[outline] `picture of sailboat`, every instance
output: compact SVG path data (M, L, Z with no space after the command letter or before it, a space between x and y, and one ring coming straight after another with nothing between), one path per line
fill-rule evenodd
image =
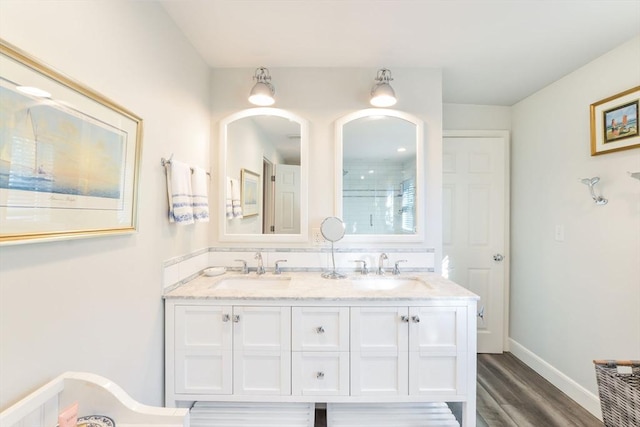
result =
M26 191L63 195L69 200L78 197L102 198L117 200L121 199L123 180L123 158L126 145L126 134L119 129L107 125L53 100L34 99L16 91L3 81L0 90L3 99L0 132L0 189Z

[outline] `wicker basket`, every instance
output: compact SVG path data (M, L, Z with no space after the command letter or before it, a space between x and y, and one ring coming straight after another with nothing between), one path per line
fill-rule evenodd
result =
M611 361L595 360L594 362L601 406L604 423L606 427L640 427L640 361ZM622 366L631 367L631 373L620 373L617 368Z

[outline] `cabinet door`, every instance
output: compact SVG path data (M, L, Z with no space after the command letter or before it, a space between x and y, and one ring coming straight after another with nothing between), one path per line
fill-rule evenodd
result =
M234 394L287 395L291 395L291 307L233 307L234 333L233 337L234 343L233 378Z
M389 307L351 307L351 395L357 396L372 395L382 395L387 396L408 394L408 325L406 321L408 313L407 308Z
M418 395L454 395L466 393L466 362L467 350L466 307L411 307L410 312L410 358L409 362L410 380L410 393Z
M291 347L291 307L270 307L234 306L233 311L234 335L234 343L233 348L237 351L290 351Z
M200 306L178 305L175 309L175 328L174 332L175 348L174 366L175 372L175 392L185 394L231 394L232 390L231 374L232 370L232 324L230 320L231 308L220 306Z
M292 307L292 351L327 351L332 352L349 351L349 307Z

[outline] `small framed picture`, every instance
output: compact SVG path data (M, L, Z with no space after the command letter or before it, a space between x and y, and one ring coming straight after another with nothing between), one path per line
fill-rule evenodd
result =
M638 86L590 105L591 143L591 156L640 147L640 137L638 129L638 115L640 95L640 86Z
M260 175L246 169L241 169L241 198L243 217L247 217L255 215L258 215L258 207L260 183Z

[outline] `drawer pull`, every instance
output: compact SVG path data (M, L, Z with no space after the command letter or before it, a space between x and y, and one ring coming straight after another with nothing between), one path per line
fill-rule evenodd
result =
M412 319L414 323L419 323L420 321L420 320L419 316L412 316Z
M230 320L230 315L228 314L224 314L222 317L222 321L225 322L229 322Z
M233 317L233 321L234 323L238 323L240 320L240 316L238 315L234 315Z
M323 327L321 326L320 326L316 328L316 332L319 334L323 334L325 331Z
M408 316L404 316L404 315L399 318L401 318L401 322L407 323L409 322L409 318Z
M324 379L325 374L323 373L325 372L319 371L321 372L317 372L316 377L318 379Z

